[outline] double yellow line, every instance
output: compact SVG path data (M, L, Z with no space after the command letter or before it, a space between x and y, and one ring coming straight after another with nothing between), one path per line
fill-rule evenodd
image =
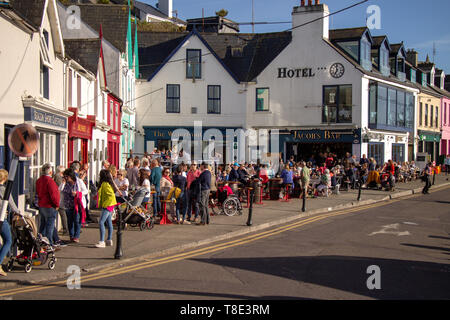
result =
M315 216L273 229L230 241L198 249L183 253L173 255L166 257L118 268L114 267L110 267L99 272L89 275L81 276L81 282L84 283L91 281L112 277L131 272L154 267L161 265L191 258L198 256L215 252L242 245L262 239L266 238L328 218L365 210L390 204L415 196L413 195L404 198L352 208L335 212L328 213ZM43 290L66 285L66 280L62 280L45 285L38 285L27 288L17 288L8 290L0 291L0 297L9 296Z

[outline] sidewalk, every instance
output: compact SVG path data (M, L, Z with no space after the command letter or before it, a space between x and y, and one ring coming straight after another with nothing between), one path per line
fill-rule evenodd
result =
M301 212L302 201L298 199L293 199L287 202L265 200L263 205L253 205L253 227L246 226L248 215L248 210L244 208L242 216L229 217L221 215L212 217L210 226L182 225L155 225L154 229L141 231L137 228L129 228L123 234L123 256L121 260L114 260L116 236L115 230L113 235L114 246L103 249L94 248L94 244L99 241L99 230L97 224L90 224L87 228L83 228L79 243L69 245L56 253L57 261L55 270L48 270L47 265L33 267L30 273L25 273L23 267L16 264L13 270L4 278L0 278L0 288L12 287L21 284L39 283L59 279L65 279L67 267L71 265L78 265L84 272L98 271L105 268L122 265L143 259L150 259L154 257L180 252L217 241L220 241L285 223L310 215L383 201L422 192L423 184L419 179L414 182L398 184L395 192L362 190L361 202L357 201L358 189L324 198L307 199L306 212ZM431 190L441 186L450 185L443 174L436 177L435 185ZM93 216L98 216L100 212L93 212ZM63 235L62 240L68 240Z

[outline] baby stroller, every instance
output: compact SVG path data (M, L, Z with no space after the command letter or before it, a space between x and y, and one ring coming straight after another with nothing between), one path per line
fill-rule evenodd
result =
M134 195L131 201L125 200L125 202L118 206L118 210L120 210L122 217L126 217L123 219L123 223L130 225L131 227L135 227L139 226L140 230L142 231L146 229L151 230L154 226L154 221L151 215L151 212L145 209L142 205L142 203L146 195L146 190L140 188Z
M13 242L13 247L16 245L21 254L10 259L6 267L7 271L10 272L13 268L15 262L23 266L26 273L31 272L33 266L38 266L46 264L48 260L48 269L53 270L56 264L55 250L50 244L47 238L37 233L37 229L33 220L20 214L15 214L12 220Z
M224 214L228 216L242 215L242 206L238 196L234 194L228 195L228 191L220 187L216 194L216 197L212 197L210 200L211 205L210 206L214 215L220 214ZM219 208L221 211L217 212L216 208Z

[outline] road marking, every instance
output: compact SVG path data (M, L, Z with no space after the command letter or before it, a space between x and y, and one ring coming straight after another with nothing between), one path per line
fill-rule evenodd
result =
M129 266L121 267L111 270L105 270L89 275L81 276L80 283L108 278L135 271L154 267L165 264L179 261L238 246L266 238L294 229L322 220L329 218L356 212L362 211L395 203L403 200L421 195L417 194L409 196L358 207L351 208L330 213L327 213L305 219L286 225L234 240L224 243L214 245L207 247L158 259L135 264ZM60 286L66 286L66 279L43 285L35 285L29 288L17 288L8 290L0 291L0 297L8 296L54 288ZM449 188L450 186L445 186L430 192L440 191L443 189Z
M403 222L403 224L410 225L419 225L417 223L411 222Z
M401 231L387 231L392 229L394 230L398 230L399 226L399 223L395 223L397 224L392 224L384 226L383 226L381 230L374 232L368 235L371 236L378 234L393 234L399 236L406 236L411 234L407 231L399 232Z

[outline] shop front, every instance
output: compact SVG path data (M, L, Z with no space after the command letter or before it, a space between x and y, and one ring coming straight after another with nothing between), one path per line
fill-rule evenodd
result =
M199 128L189 127L182 128L176 127L150 127L144 126L145 136L145 151L150 153L156 149L160 151L178 149L172 139L174 133L178 135L176 142L184 141L179 149L183 148L187 148L186 152L190 155L192 160L200 161L207 160L203 155L201 159L194 159L194 153L198 152L202 154L207 153L212 155L221 162L231 163L240 159L245 159L245 145L239 144L239 134L245 131L241 128L235 128L221 127L217 128L209 127L203 127Z
M95 116L88 115L85 119L79 116L79 112L77 108L69 108L70 111L73 112L73 116L69 118L69 125L68 154L68 166L74 161L79 161L82 163L89 163L89 141L92 141L93 129L96 125Z
M20 161L20 165L16 187L14 193L21 194L25 194L25 201L30 204L34 198L35 188L35 183L41 174L41 168L46 163L52 164L54 168L60 165L65 165L67 149L68 118L72 113L58 109L45 105L34 99L26 99L23 101L24 111L24 122L30 124L35 127L39 135L39 147L37 151L31 158L26 161ZM7 171L12 158L12 153L6 145L5 159ZM5 137L10 131L13 126L5 126Z
M108 132L108 142L107 153L108 157L107 158L111 165L115 165L118 169L120 166L120 159L119 157L120 153L120 149L121 133L113 132L109 131L111 132Z
M418 152L423 153L427 153L430 157L431 161L438 161L440 143L441 141L441 134L439 133L434 132L430 132L419 130L418 133Z
M313 158L317 159L321 153L335 153L338 159L342 159L347 153L360 155L361 139L361 129L328 129L300 130L280 131L280 152L283 152L284 158L285 161L293 156L295 161L307 161L313 157Z

